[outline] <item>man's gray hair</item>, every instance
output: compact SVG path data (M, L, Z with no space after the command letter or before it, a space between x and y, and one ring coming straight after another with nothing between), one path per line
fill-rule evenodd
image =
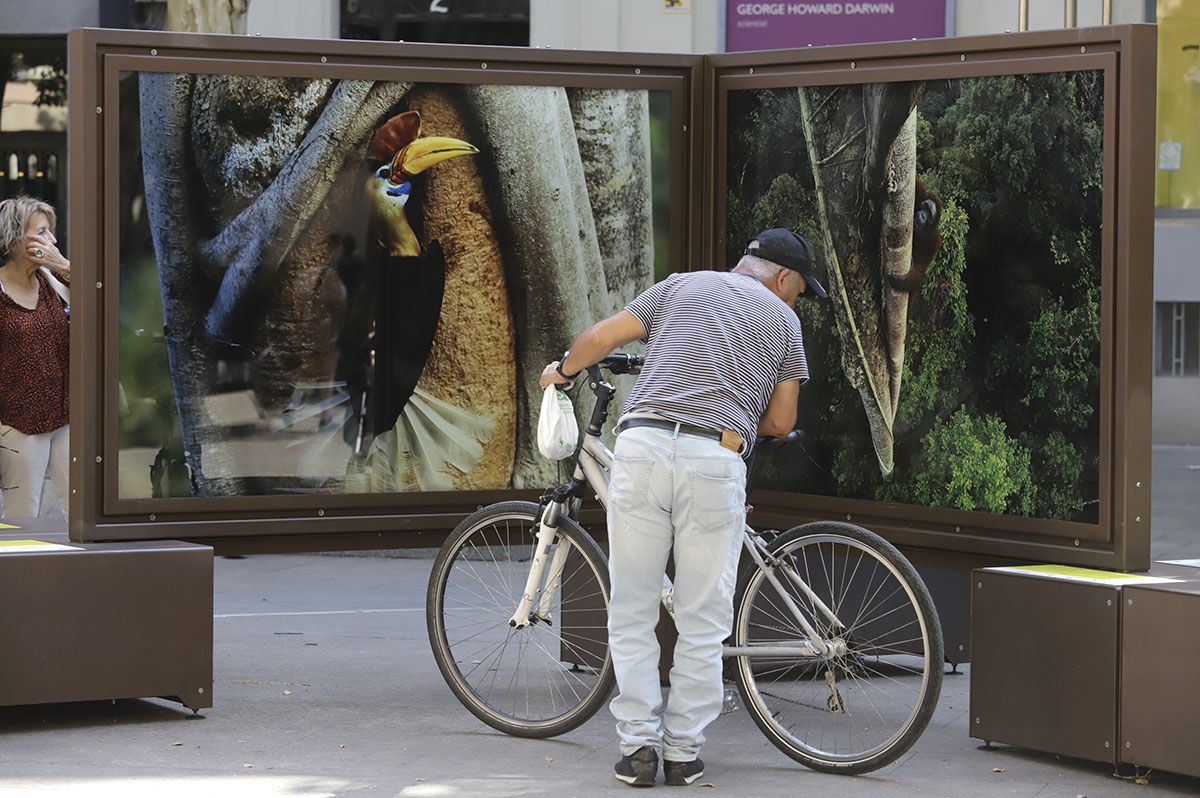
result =
M734 270L752 275L761 281L766 282L774 279L779 273L781 266L758 256L750 255L744 255L737 264Z
M25 235L30 219L38 213L45 214L53 231L56 225L56 212L52 206L38 199L27 196L19 196L0 202L0 262L6 263L21 251L20 245Z

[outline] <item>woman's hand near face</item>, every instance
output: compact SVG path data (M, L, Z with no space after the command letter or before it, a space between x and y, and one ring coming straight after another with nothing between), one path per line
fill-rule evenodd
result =
M56 240L51 233L33 233L26 236L26 250L28 257L38 265L47 267L60 280L69 283L70 273L70 262L61 254L56 245Z

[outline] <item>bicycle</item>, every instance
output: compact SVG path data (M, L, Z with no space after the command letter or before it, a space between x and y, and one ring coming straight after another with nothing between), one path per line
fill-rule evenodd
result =
M887 540L850 523L817 521L782 532L744 528L744 560L735 594L733 631L724 648L727 668L758 728L786 755L817 771L858 775L883 767L905 753L925 729L939 698L944 652L939 621L927 589L912 565ZM460 523L443 544L433 566L427 596L427 622L434 658L453 693L476 717L497 730L521 737L551 737L576 728L598 711L616 683L607 645L608 573L604 551L579 523L581 502L590 491L606 506L613 455L600 438L615 391L600 373L636 373L644 362L640 356L619 354L587 369L588 383L597 400L573 463L572 479L553 488L540 502L506 501L483 507ZM663 608L672 613L671 581L664 577Z

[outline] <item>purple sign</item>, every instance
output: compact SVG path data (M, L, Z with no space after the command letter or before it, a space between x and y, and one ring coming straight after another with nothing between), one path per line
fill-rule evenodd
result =
M896 0L889 2L746 2L740 0L727 0L726 52L777 49L824 45L941 37L946 35L946 0Z

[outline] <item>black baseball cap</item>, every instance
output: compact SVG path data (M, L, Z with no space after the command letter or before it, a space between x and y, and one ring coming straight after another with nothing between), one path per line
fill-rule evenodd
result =
M810 245L804 237L789 229L783 228L772 228L761 232L748 242L744 254L759 257L798 272L805 277L808 286L821 298L828 298L827 291L814 274Z

